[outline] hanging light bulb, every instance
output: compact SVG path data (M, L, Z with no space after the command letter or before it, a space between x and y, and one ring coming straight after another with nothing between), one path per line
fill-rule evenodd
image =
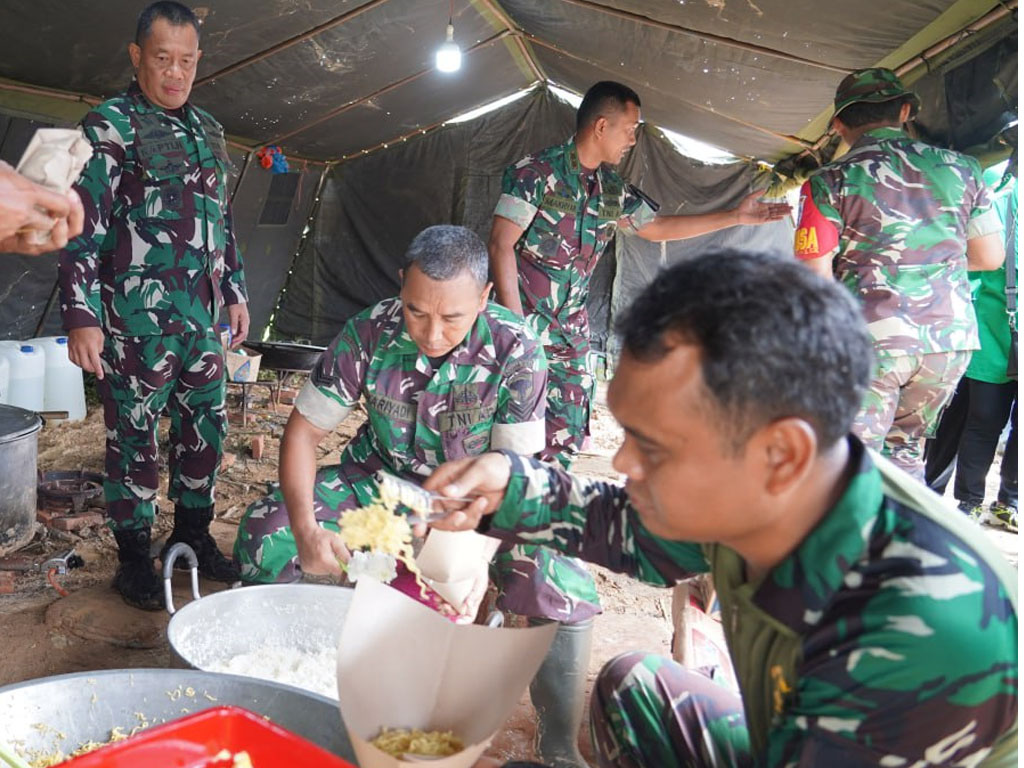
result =
M448 73L457 71L461 66L461 51L457 43L455 43L453 38L454 30L453 23L448 23L446 30L446 37L445 41L439 48L436 53L436 66L439 71Z

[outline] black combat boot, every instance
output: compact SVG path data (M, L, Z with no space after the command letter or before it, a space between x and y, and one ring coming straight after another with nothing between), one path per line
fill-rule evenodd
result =
M175 508L173 530L161 552L161 560L165 557L170 547L179 542L183 542L193 549L197 557L199 574L214 581L232 583L240 579L239 565L221 553L209 530L213 515L213 507L197 508L186 508L176 503ZM179 569L187 569L187 562L180 558L174 566Z
M118 558L119 562L112 585L128 605L144 610L157 611L162 610L165 606L164 594L162 580L154 568L152 559L150 555L151 531L149 527L137 529L114 530L114 534L118 547Z

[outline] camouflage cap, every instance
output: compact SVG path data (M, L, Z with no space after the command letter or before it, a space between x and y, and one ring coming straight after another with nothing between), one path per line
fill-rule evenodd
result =
M885 102L908 95L912 97L912 102L915 113L919 106L919 99L913 92L905 88L896 73L889 69L877 67L858 70L846 76L837 88L834 103L834 115L838 115L842 110L851 104L859 102Z

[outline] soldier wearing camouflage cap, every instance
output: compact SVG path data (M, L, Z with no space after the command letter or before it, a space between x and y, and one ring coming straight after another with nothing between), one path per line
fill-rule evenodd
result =
M215 326L221 306L226 305L236 347L245 339L249 323L242 263L232 231L228 185L230 162L221 125L188 101L199 57L199 24L191 10L175 2L156 2L142 12L129 54L137 76L126 91L88 112L81 125L94 153L75 188L86 209L84 232L61 252L58 266L63 324L69 331L69 355L74 363L96 374L107 426L105 495L109 520L118 544L119 564L113 585L132 606L154 610L163 607L163 588L149 553L159 480L156 434L158 419L166 407L170 414L169 497L175 502L174 529L166 545L185 541L198 553L200 574L226 583L238 579L238 568L220 553L209 531L214 505L214 489L226 427L223 349Z
M590 277L599 260L619 229L654 242L683 239L741 224L754 225L780 219L789 212L789 205L758 202L763 193L753 192L735 209L697 215L657 215L658 205L614 171L635 142L640 119L640 98L633 90L619 83L603 80L589 89L577 110L575 135L566 143L547 148L512 165L504 173L501 196L495 210L489 247L497 300L525 317L543 341L549 364L546 460L556 460L569 467L589 432L589 418L595 383L587 361L590 333L586 306Z
M739 693L665 657L638 650L608 661L596 680L589 714L597 764L603 768L791 768L943 765L1006 768L1017 765L1017 574L982 531L888 461L878 460L849 430L871 378L873 344L857 304L847 291L796 263L763 255L725 251L705 253L665 270L635 301L622 320L623 352L607 400L625 435L612 465L628 479L625 486L572 475L549 465L502 451L444 465L423 486L452 497L482 496L436 525L453 530L475 529L506 541L543 544L666 588L696 573L712 573Z
M877 362L872 384L853 430L868 446L883 453L898 466L923 480L923 440L932 432L979 342L966 270L996 270L1003 261L1000 221L991 206L977 161L953 151L935 147L912 138L900 127L915 116L920 102L890 69L872 68L850 73L837 88L832 125L850 147L845 155L824 167L803 185L794 254L822 274L833 275L859 298L874 341Z

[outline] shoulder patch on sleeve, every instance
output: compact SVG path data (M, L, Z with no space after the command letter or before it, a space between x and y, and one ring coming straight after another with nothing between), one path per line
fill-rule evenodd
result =
M533 411L536 400L535 393L535 373L528 367L520 366L508 377L507 384L510 393L509 402L509 410L511 415L519 421L525 421Z
M810 188L809 180L801 188L798 212L798 221L795 234L794 249L795 256L802 260L814 259L834 253L839 244L839 233L834 223L827 219L815 203Z

